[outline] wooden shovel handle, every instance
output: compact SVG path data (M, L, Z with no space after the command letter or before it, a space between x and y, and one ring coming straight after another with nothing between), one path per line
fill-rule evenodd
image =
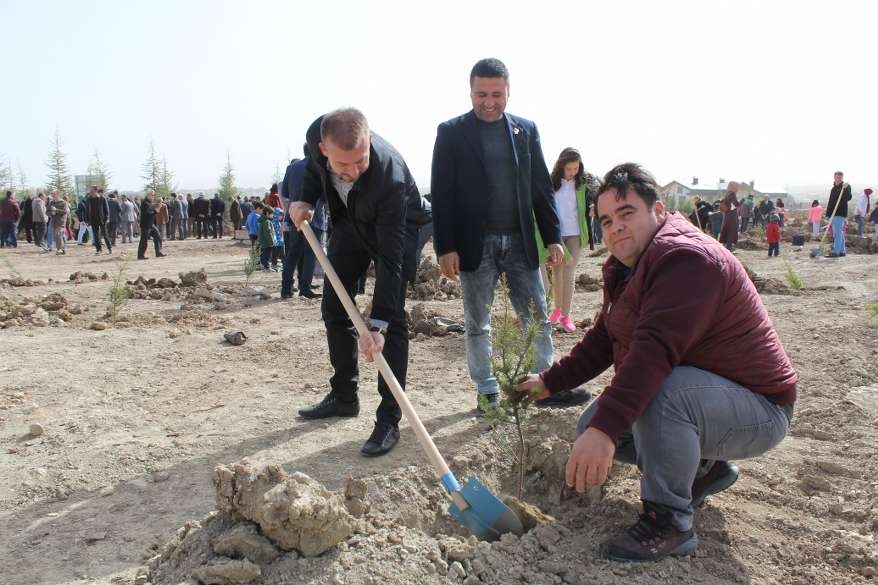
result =
M451 473L449 468L410 402L383 355L377 353L374 358L380 372L404 414L440 479ZM369 330L356 305L347 292L317 239L308 221L302 221L300 228L329 280L337 296L341 301L347 314L361 337L369 336ZM449 491L459 509L463 510L470 507L458 492Z

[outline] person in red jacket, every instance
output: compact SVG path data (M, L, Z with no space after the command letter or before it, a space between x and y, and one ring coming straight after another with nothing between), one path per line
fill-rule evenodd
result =
M770 215L769 223L766 227L766 236L769 247L768 252L768 257L779 256L779 244L781 237L781 232L779 218L775 213Z
M593 326L569 353L541 374L533 374L517 388L538 398L582 384L614 365L612 381L581 415L578 436L566 466L566 483L578 490L605 483L614 458L640 467L643 511L637 523L621 535L600 545L603 557L623 561L648 561L693 553L698 545L692 518L706 496L725 490L737 480L739 470L727 460L759 456L775 446L786 436L796 397L796 374L752 282L734 255L679 214L666 212L653 177L637 164L625 163L609 171L595 201L610 257L604 264L604 301Z

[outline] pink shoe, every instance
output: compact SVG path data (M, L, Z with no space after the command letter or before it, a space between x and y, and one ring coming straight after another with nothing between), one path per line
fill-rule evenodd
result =
M577 328L572 319L569 315L565 315L561 317L560 322L566 332L570 333L575 332Z
M555 308L548 318L549 323L553 324L557 324L561 318L561 311L559 308Z

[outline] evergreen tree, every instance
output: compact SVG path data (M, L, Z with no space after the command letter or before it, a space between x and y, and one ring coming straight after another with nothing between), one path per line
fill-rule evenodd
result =
M67 169L66 155L62 149L62 142L60 133L57 129L54 137L49 155L49 159L46 163L49 169L46 186L48 193L57 190L63 195L73 195L74 191L72 181Z
M235 178L234 169L231 163L230 154L227 150L227 161L222 174L219 179L219 187L218 192L221 198L228 201L239 193L235 183Z
M161 170L160 170L158 186L155 190L157 196L159 196L167 198L175 189L173 182L174 175L168 168L166 156L163 155L161 163Z
M17 191L19 200L22 200L28 196L32 196L34 191L27 186L27 176L20 161L18 161L18 182L15 190Z
M111 173L101 159L98 150L94 149L93 158L88 168L88 174L91 178L92 176L93 184L100 189L108 189Z
M11 169L8 161L4 155L0 155L0 187L4 190L12 188L13 178Z
M156 154L154 141L150 139L147 160L143 163L142 168L143 173L140 178L145 179L144 190L153 190L158 195L162 171L161 164Z

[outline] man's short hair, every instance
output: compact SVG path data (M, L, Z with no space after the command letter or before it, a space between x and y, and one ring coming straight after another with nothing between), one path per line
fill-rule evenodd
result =
M842 177L844 176L844 173L841 171L837 171L833 174Z
M323 117L320 128L321 141L325 142L329 140L344 150L352 150L361 144L364 138L368 137L369 133L368 123L362 112L355 108L343 108L332 111Z
M596 201L603 193L611 189L616 189L616 201L627 198L629 189L633 189L644 201L648 207L652 207L658 199L658 188L655 178L638 164L629 162L618 165L609 171L605 176L596 197Z
M479 61L473 66L470 76L470 84L471 88L475 77L490 78L502 78L508 85L509 79L509 73L507 68L503 62L495 58L487 58Z

